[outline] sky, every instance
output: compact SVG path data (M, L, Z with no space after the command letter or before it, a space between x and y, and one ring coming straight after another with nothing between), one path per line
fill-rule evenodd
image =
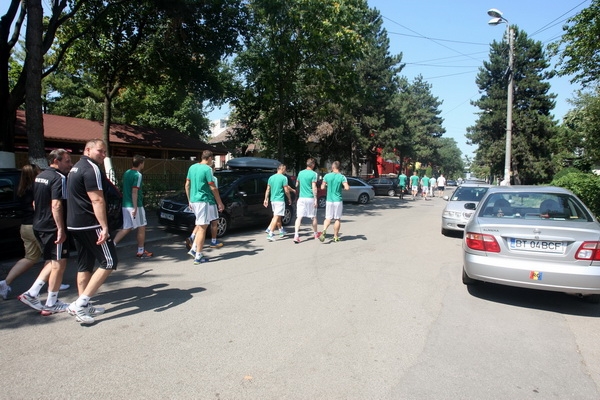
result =
M390 54L402 54L402 62L406 64L401 74L411 81L420 74L431 86L431 93L442 102L440 116L444 119L445 137L454 138L463 154L472 159L476 147L467 145L465 135L467 127L474 125L478 109L470 104L472 100L477 100L480 96L475 80L478 70L489 57L489 47L492 41L502 41L506 31L506 24L492 26L487 24L491 18L486 12L493 7L500 10L511 25L516 25L532 39L541 42L545 46L561 37L566 20L590 5L591 0L564 0L551 2L544 0L368 0L369 6L380 11L390 42ZM570 77L556 77L549 81L551 85L550 92L557 95L554 112L555 120L560 121L570 108L568 101L580 86L569 84ZM213 111L209 116L211 120L227 117L227 108ZM557 60L550 60L553 69Z

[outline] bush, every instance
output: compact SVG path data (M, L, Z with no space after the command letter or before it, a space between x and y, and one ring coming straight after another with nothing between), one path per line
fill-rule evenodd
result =
M600 177L592 173L576 172L571 172L561 177L555 178L551 183L551 185L562 187L570 190L581 199L597 218L600 216Z
M553 180L556 180L571 173L578 173L582 172L582 171L574 167L567 167L562 169L554 175Z

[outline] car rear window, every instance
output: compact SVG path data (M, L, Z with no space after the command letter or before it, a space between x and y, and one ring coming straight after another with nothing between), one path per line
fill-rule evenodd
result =
M486 187L464 187L464 186L457 189L453 194L451 201L460 201L479 202L487 191L489 189Z
M481 216L491 218L516 218L550 220L564 220L585 222L589 222L593 220L592 216L587 211L579 199L572 195L563 193L523 192L517 193L499 193L490 195L480 209Z

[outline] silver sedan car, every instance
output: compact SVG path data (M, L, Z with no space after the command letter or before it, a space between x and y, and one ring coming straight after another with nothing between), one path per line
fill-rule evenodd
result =
M450 235L453 232L462 232L471 216L474 212L474 209L466 209L465 206L468 203L474 203L476 206L491 186L487 184L464 184L459 187L449 196L442 197L448 201L442 213L442 220L441 233L446 236Z
M490 187L465 229L463 244L463 283L470 285L481 281L519 287L576 294L593 303L600 303L600 224L585 205L571 192L563 188L535 186ZM475 203L466 207L475 208Z

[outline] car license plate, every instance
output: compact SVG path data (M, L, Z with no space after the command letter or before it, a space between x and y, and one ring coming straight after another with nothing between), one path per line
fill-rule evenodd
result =
M550 241L509 238L509 247L511 250L520 251L536 252L551 253L564 254L566 246L564 242Z
M172 221L174 220L174 215L172 214L165 213L161 212L160 216L162 219L166 219Z

